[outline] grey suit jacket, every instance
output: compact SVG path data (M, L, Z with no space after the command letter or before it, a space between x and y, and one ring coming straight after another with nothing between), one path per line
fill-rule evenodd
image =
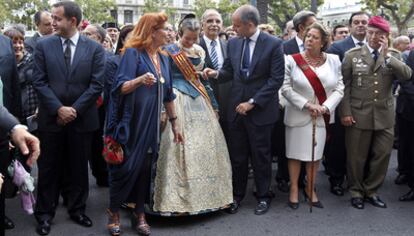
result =
M6 136L9 131L16 125L18 124L18 122L16 118L8 112L8 111L4 106L0 105L0 136Z
M41 37L37 31L32 37L27 37L29 38L25 39L25 48L28 52L33 53L35 49L37 41L41 38Z

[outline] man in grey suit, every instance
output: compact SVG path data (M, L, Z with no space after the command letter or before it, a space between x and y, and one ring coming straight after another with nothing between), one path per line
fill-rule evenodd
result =
M220 14L217 10L213 9L208 9L203 13L202 18L202 23L203 35L200 39L200 46L205 50L206 54L206 60L205 58L206 67L218 70L222 68L224 61L227 57L227 43L223 40L219 39L219 34L221 31L223 26L222 18ZM231 86L231 81L220 83L216 80L210 80L210 84L213 90L216 99L219 105L220 124L227 139L227 135L226 114Z
M52 23L52 19L51 15L48 11L42 10L37 12L36 12L34 16L34 21L37 28L37 32L31 37L27 38L25 41L25 47L28 52L33 53L36 45L37 41L42 38L42 37L51 35L53 32Z
M47 235L50 231L50 223L54 216L60 192L64 189L67 200L67 208L71 219L82 226L91 227L93 222L85 215L86 201L88 197L88 159L91 154L92 137L93 133L99 126L98 111L96 102L103 89L105 65L105 52L100 44L80 34L77 29L82 17L82 11L76 3L69 1L62 1L53 5L52 10L53 27L56 34L37 42L35 53L33 79L33 86L38 94L39 101L38 132L42 145L42 155L38 164L39 173L37 203L35 211L35 215L38 222L37 233L41 235ZM60 183L65 180L65 187Z

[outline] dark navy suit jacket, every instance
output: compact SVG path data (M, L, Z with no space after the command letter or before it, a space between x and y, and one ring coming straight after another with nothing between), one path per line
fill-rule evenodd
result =
M227 121L232 122L237 118L238 114L235 110L240 103L247 102L250 98L254 99L256 104L254 108L248 112L247 118L251 120L256 125L268 125L276 122L279 116L278 91L282 84L284 79L284 58L282 44L281 40L266 33L261 32L257 40L249 68L249 77L246 79L242 79L240 71L244 38L234 38L229 41L227 47L227 57L224 62L223 66L219 73L218 80L232 80L231 94L227 111Z
M296 38L293 38L289 40L284 42L283 44L284 54L286 55L290 55L295 54L300 52L299 47L297 43Z
M39 114L38 123L40 131L55 132L61 131L62 127L57 124L57 110L62 106L70 106L77 110L77 117L73 122L73 126L77 132L87 132L96 130L99 126L98 113L96 101L102 91L104 82L105 60L105 52L101 45L81 35L80 35L73 60L69 72L66 67L64 59L62 43L59 36L54 35L40 40L37 42L34 61L35 65L33 73L33 85L38 94L39 102Z
M342 40L338 41L334 43L328 48L327 53L335 54L339 56L340 60L342 61L344 57L344 54L349 50L355 47L356 46L351 36L348 36L348 37Z
M397 107L396 112L400 114L406 119L414 122L414 81L413 83L414 74L411 79L411 80L400 82L400 90L399 95L397 99ZM411 51L407 59L407 64L413 71L414 69L414 51Z
M226 111L228 107L229 95L231 87L231 83L230 81L226 83L221 83L216 80L213 79L209 81L212 88L216 99L219 105L220 117L221 120L226 120ZM201 37L200 40L200 45L204 50L206 54L205 63L205 67L212 68L214 68L213 67L206 43L203 37ZM224 61L227 57L227 44L224 40L220 40L221 49Z
M14 115L18 117L20 116L20 111L21 107L20 102L20 90L17 70L15 56L11 41L9 38L3 35L0 35L0 75L3 85L3 105Z

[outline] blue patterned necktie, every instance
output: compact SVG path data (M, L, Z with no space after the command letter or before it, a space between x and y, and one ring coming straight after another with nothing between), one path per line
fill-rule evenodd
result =
M242 74L246 79L248 78L248 74L250 65L250 48L249 46L250 38L246 38L245 40L244 38L244 48L242 62L242 69L241 67Z
M218 58L217 54L216 49L217 42L214 40L212 40L210 44L211 48L211 51L210 56L212 64L214 68L213 69L217 70L218 68Z

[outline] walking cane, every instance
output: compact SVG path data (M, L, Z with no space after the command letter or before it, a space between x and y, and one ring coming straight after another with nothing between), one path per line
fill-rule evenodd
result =
M314 174L313 176L314 170L314 163L315 153L316 139L315 137L316 133L316 118L314 117L312 117L312 145L311 164L311 173L309 177L310 193L309 208L310 206L310 213L312 213L313 196L314 186Z

